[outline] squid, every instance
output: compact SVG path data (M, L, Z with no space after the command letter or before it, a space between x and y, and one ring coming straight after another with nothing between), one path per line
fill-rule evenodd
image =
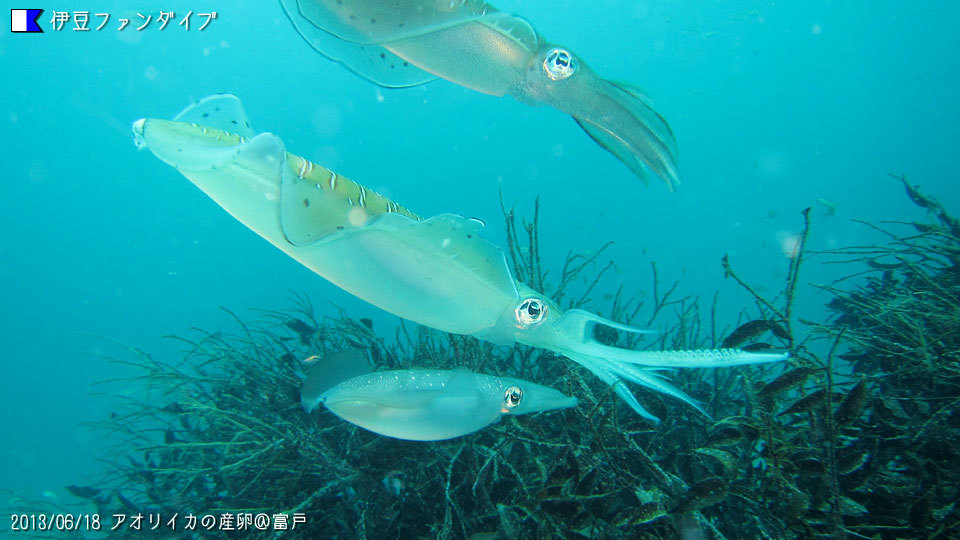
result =
M594 328L598 325L629 333L656 332L612 321L582 309L562 309L543 294L515 280L502 249L482 237L483 221L446 213L424 219L399 204L335 172L286 151L281 138L268 132L255 135L237 97L227 94L208 97L187 108L173 120L141 119L133 123L134 142L177 170L244 225L323 278L360 299L400 317L445 332L475 336L498 345L523 344L552 351L582 365L613 388L635 412L654 422L660 420L643 408L623 381L628 381L677 398L703 411L698 402L673 385L659 372L666 368L724 367L784 360L789 355L778 352L749 352L737 349L686 351L643 351L603 344L594 338Z
M316 50L372 82L385 87L410 87L440 78L492 96L510 95L519 101L534 106L549 105L571 116L596 143L611 153L645 182L648 170L665 182L672 191L679 182L676 142L672 130L641 90L627 84L603 79L569 49L547 41L524 19L498 10L481 0L280 0L284 10L299 33Z
M480 374L461 368L454 370L429 370L415 369L372 372L350 377L319 392L315 390L318 386L328 386L325 370L315 370L305 379L302 394L304 408L309 412L321 403L341 419L373 432L393 438L420 441L438 441L463 436L497 422L504 414L527 414L577 406L577 398L568 396L553 388L518 379Z

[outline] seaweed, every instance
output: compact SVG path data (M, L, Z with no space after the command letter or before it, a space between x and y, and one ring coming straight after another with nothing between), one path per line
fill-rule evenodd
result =
M928 222L885 222L879 225L860 222L883 235L888 241L881 245L855 246L821 253L830 259L826 263L861 268L834 283L816 286L833 296L827 306L833 315L829 324L815 325L818 331L842 341L849 349L843 356L850 363L855 384L837 406L833 418L846 438L857 437L838 451L838 459L846 450L847 458L841 468L840 486L850 488L850 498L858 500L872 520L858 520L855 531L866 536L888 538L931 538L952 536L960 526L960 514L954 504L960 494L960 469L956 467L960 429L956 414L960 400L960 226L938 201L907 181L906 176L890 175L903 184L910 201L927 211ZM855 281L845 290L839 285Z

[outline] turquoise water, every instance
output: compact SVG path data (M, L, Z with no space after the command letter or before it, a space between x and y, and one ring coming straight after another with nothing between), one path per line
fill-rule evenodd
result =
M0 486L33 496L64 497L63 486L86 483L105 455L100 439L81 423L104 417L112 406L91 383L118 373L97 354L116 351L103 336L164 356L179 350L162 335L228 324L219 305L241 312L251 307L285 308L291 289L342 305L353 317L368 317L388 336L398 320L350 297L272 248L223 212L174 170L133 146L128 125L139 117L170 118L186 105L213 92L232 92L242 98L256 130L277 133L292 151L349 176L426 216L449 211L486 220L488 239L504 245L498 194L525 212L541 197L544 263L559 269L567 250L588 251L612 239L617 281L629 292L649 291L649 262L657 261L665 280L683 279L682 292L710 297L719 286L732 319L744 297L723 278L719 258L727 252L745 276L771 290L779 289L788 264L782 246L801 226L800 210L814 205L813 249L861 244L876 239L853 220L911 219L921 215L887 173L905 173L956 211L955 154L960 140L959 75L954 65L960 40L953 26L960 12L955 2L927 2L918 7L891 2L807 2L802 5L760 2L498 2L499 9L524 15L545 36L574 50L600 74L644 87L678 136L682 185L674 194L655 181L647 188L558 111L483 95L444 81L406 90L382 90L313 52L298 36L275 1L244 8L233 3L169 1L161 8L179 13L217 10L219 16L202 32L177 28L115 31L115 20L160 11L153 4L115 2L45 6L43 36L0 32L0 138L3 158L0 257L2 324ZM113 20L101 32L50 31L52 9L110 12ZM811 293L801 297L800 310L815 318L824 300ZM831 280L830 269L811 265L805 279L816 283ZM830 218L817 198L837 204Z

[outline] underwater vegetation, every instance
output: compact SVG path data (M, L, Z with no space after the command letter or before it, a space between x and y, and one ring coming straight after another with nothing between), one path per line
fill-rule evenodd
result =
M94 427L117 442L105 477L68 490L102 513L306 513L307 520L283 538L672 538L693 533L708 538L952 538L958 531L960 360L960 224L936 201L901 179L912 201L930 211L930 221L873 225L889 242L808 254L809 212L782 293L767 299L736 273L736 261L723 258L723 267L754 299L735 328L717 329L717 298L707 307L697 298L676 298L677 284L662 288L655 265L652 295L645 302L617 293L607 311L611 319L669 328L655 337L596 326L598 342L652 349L700 347L791 348L787 362L713 370L676 370L672 381L703 403L711 418L658 392L636 392L643 406L664 420L656 427L642 418L585 368L546 350L519 345L501 348L475 338L401 324L389 340L366 319L320 315L307 298L298 296L289 311L258 311L251 321L237 316L233 332L200 330L179 339L187 347L183 358L158 359L135 349L115 361L136 367L143 374L118 382L144 390L123 396L124 407ZM378 369L466 369L533 380L579 398L579 406L543 415L508 416L472 435L428 443L390 439L358 428L321 409L305 415L299 398L305 359L347 349L362 351ZM516 277L546 292L559 305L597 309L592 292L609 275L602 248L587 256L570 253L559 276L542 270L538 242L537 208L529 223L506 208L509 256ZM825 323L798 319L793 306L802 266L819 259L847 270L844 279L818 288L828 292L830 317ZM204 538L274 538L275 531L212 531L197 533ZM140 537L145 531L120 530L111 537Z
M832 252L832 263L857 266L858 271L849 277L863 278L857 287L843 291L837 282L821 287L834 295L827 307L836 315L830 325L819 328L848 346L848 350L836 357L852 364L854 385L836 407L833 420L838 446L836 450L837 484L859 511L844 517L845 525L867 536L889 538L945 538L960 535L960 510L956 507L960 492L960 345L960 223L936 199L924 194L903 176L893 176L902 183L911 202L928 211L929 222L888 222L879 227L867 223L890 238L886 245L850 247Z

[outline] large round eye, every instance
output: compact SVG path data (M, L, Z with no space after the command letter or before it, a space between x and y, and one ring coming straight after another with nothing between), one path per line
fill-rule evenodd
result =
M551 80L562 80L570 77L576 70L576 62L573 56L569 51L559 48L552 48L546 55L543 64L544 71Z
M512 409L519 405L523 396L523 390L518 386L513 385L507 388L504 395L503 408L506 409Z
M527 298L521 302L515 311L517 321L524 326L531 326L539 324L544 318L548 310L548 306L538 298Z

